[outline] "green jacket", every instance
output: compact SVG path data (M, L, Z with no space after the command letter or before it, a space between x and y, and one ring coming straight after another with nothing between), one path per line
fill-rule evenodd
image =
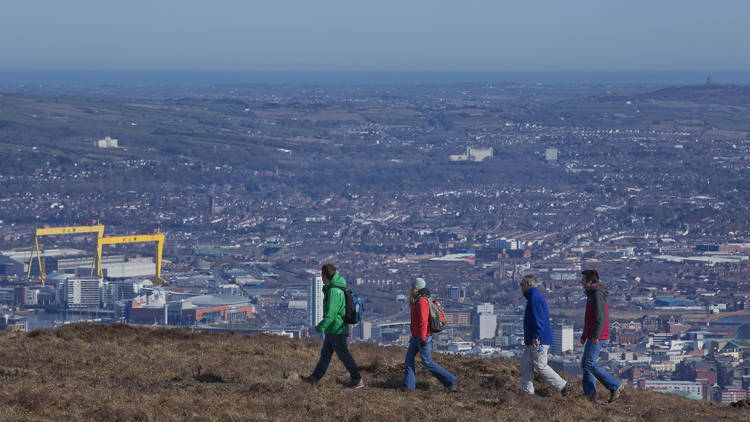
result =
M343 318L345 314L345 294L342 289L346 288L346 280L337 273L336 273L328 284L323 286L324 299L323 302L323 318L320 323L316 326L316 331L328 334L344 335L348 335L348 324L344 323Z

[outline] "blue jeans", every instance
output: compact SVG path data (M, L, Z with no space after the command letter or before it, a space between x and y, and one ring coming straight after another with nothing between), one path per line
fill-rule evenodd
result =
M605 370L597 365L597 361L602 350L608 342L608 340L600 340L595 345L591 340L587 340L585 344L584 351L582 359L583 379L582 385L584 394L588 396L596 394L596 380L603 384L609 391L615 391L621 386L621 382Z
M416 354L420 352L421 360L426 369L432 373L445 387L450 388L456 383L456 377L440 366L432 361L431 355L432 341L432 336L427 336L425 342L425 346L421 347L419 338L412 336L409 345L405 359L405 365L404 386L407 390L412 391L416 389L415 362Z
M347 343L347 336L343 335L329 334L325 334L324 340L321 352L320 358L311 376L318 380L322 378L325 374L329 365L334 350L337 355L349 372L352 379L357 380L361 379L358 367L352 356L348 350Z

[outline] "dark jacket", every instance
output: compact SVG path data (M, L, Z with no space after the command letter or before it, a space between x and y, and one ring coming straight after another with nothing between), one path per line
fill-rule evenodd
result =
M587 300L586 304L585 319L583 338L587 340L594 338L601 340L607 340L610 338L609 333L609 316L607 299L608 293L606 288L597 283L586 289Z
M345 311L346 300L344 291L342 289L346 288L346 280L337 273L336 273L328 284L324 285L322 289L324 294L323 305L323 318L320 323L316 326L316 331L328 334L348 335L348 324L345 324L343 318Z
M537 288L531 287L523 293L527 300L524 316L524 342L527 346L533 344L533 339L538 339L541 344L549 345L553 345L552 331L550 326L548 306L544 298Z
M428 300L430 300L430 292L425 288L419 290L419 295L417 301L411 307L411 323L410 328L412 336L419 338L423 342L427 336L431 336L432 333L429 327L429 319L430 313Z

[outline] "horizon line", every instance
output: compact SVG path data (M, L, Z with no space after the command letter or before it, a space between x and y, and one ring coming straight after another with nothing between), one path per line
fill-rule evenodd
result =
M422 73L439 72L553 72L750 72L750 68L659 68L647 69L613 68L609 69L597 68L593 69L581 68L561 68L557 69L543 68L521 68L513 69L491 68L443 68L439 69L429 68L379 68L375 69L361 68L344 69L322 68L97 68L75 67L0 67L0 72L7 71L87 71L91 72L102 71L154 72L365 72L369 73L388 72L418 72Z
M558 85L603 84L683 84L702 84L709 79L716 85L729 84L750 85L750 70L712 69L637 70L535 69L522 70L442 69L373 69L280 69L276 70L248 69L81 69L64 68L58 69L0 69L0 85L96 86L105 85L146 86L205 86L228 85L281 85L372 86L472 84L543 84Z

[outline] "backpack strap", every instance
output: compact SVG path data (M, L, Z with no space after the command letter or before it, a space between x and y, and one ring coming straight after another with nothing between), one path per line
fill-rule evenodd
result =
M343 317L345 317L346 313L346 290L343 288L339 286L331 286L332 288L336 288L340 290L341 290L344 295L344 301L341 310L339 310L339 315L340 315ZM343 315L342 315L342 311L343 311Z

